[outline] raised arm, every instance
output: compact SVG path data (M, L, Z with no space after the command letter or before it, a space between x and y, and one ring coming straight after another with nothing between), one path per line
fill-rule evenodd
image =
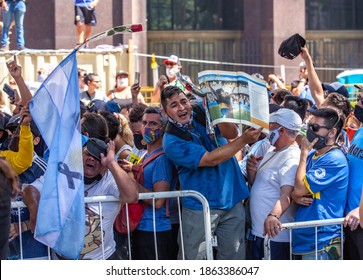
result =
M127 173L120 167L114 159L115 155L115 146L114 141L110 141L107 145L107 154L106 158L102 153L101 156L101 161L102 165L108 168L112 174L114 178L120 193L120 198L122 202L129 203L137 202L138 198L139 190L138 192L139 187L137 182L129 177Z
M14 79L19 89L19 90L21 97L21 105L26 106L31 99L32 95L30 91L26 85L21 73L22 69L22 67L17 63L17 59L15 55L14 54L14 59L11 61L7 63L7 67L11 75Z
M302 47L301 50L301 56L305 62L307 71L308 71L309 86L311 94L315 102L317 107L320 108L324 100L324 94L322 86L318 76L315 70L312 59L306 47Z

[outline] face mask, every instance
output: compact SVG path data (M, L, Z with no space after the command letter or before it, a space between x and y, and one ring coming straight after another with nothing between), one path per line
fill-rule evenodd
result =
M361 122L363 123L363 108L361 107L357 104L355 107L354 112L355 117Z
M278 128L271 131L268 137L268 139L271 145L274 145L279 138L280 136L279 131L281 127Z
M172 68L166 68L166 74L168 78L176 77L175 76L175 70Z
M118 79L117 80L117 86L120 87L127 87L129 82L128 78L120 78Z
M142 150L146 148L146 145L144 143L145 140L143 140L143 136L140 134L133 134L134 138L134 143L137 149Z
M349 141L352 141L353 138L358 129L355 129L348 127L345 129L348 136Z
M145 127L143 135L143 139L147 142L145 143L151 143L161 138L162 136L162 129L160 128L155 129L153 128Z
M306 135L308 141L311 142L316 138L318 138L318 141L314 144L313 148L316 149L320 149L326 146L327 146L326 141L326 137L318 135L313 131L311 130L313 129L308 129Z

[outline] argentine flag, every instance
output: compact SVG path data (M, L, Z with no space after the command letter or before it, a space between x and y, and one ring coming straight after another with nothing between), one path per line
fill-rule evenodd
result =
M44 176L44 184L40 199L35 234L35 238L53 249L67 258L77 259L84 245L85 223L84 191L83 174L82 148L80 128L80 103L77 68L76 51L73 51L59 64L43 83L35 94L29 105L31 114L39 129L49 149L49 157L47 169Z

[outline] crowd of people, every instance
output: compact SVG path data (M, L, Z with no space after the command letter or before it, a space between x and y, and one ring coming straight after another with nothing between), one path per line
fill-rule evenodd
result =
M84 192L85 197L107 195L119 198L122 204L137 202L139 193L191 190L201 193L207 199L210 209L210 227L216 243L213 249L214 258L220 260L264 259L264 240L267 235L271 241L271 258L279 260L290 259L290 245L294 259L342 259L363 259L362 229L360 225L359 210L363 180L358 171L362 163L363 86L355 85L360 93L354 109L349 101L347 89L340 83L325 84L320 81L307 48L301 48L301 59L299 78L290 89L278 75L270 74L266 83L269 101L269 135L262 134L262 128L244 127L242 131L233 123L219 123L214 129L214 135L209 134L206 121L208 115L201 103L202 99L186 89L184 81L192 82L189 77L181 74L182 64L175 54L165 60L166 74L161 76L155 86L152 103L160 103L160 107L145 104L138 81L131 85L126 71L115 72L115 87L103 93L99 75L78 68L79 91L80 97ZM42 194L49 151L29 111L28 105L33 95L22 77L21 68L16 59L6 64L17 88L15 97L10 99L14 109L11 113L2 109L0 123L0 159L1 224L0 250L2 259L48 259L47 247L34 238L39 202ZM155 259L205 259L207 253L203 217L203 208L199 200L185 196L179 205L176 199L145 200L145 212L132 235L129 249L128 236L115 230L114 223L120 213L120 202L105 203L101 213L98 204L86 204L86 228L85 241L79 259L130 259L150 260ZM318 227L316 243L314 228L295 229L291 237L283 227L284 223L344 218L344 241L340 240L340 225ZM143 185L135 179L133 170L149 158L154 158L144 169ZM10 210L10 200L23 201L28 208ZM51 259L70 259L65 255L51 249ZM343 253L340 242L344 242Z

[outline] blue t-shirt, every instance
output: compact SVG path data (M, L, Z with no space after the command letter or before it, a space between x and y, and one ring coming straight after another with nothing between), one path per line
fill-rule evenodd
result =
M305 87L300 94L299 97L302 98L310 100L313 104L315 104L315 100L313 98L311 94L309 86L305 86Z
M75 6L85 7L88 6L89 8L90 4L95 0L75 0L74 3Z
M192 123L194 128L188 130L192 136L192 141L188 141L171 134L165 133L163 139L163 146L166 154L172 161L175 165L178 171L179 179L182 190L193 190L201 193L208 201L211 209L215 209L228 210L244 199L248 197L249 193L245 180L241 172L235 156L215 166L205 167L198 167L201 159L205 152L214 150L220 146L227 144L227 140L220 136L219 129L215 129L216 133L215 137L211 138L207 133L206 128L199 123L194 119ZM202 206L198 199L190 197L186 197L182 199L183 207L195 210L203 210Z
M315 150L311 151L308 156L306 169L307 173L304 179L305 184L312 194L313 198L312 204L308 206L303 206L299 205L296 212L295 217L296 222L342 218L344 215L344 209L346 204L348 185L349 171L346 157L339 148L334 148L322 156L314 156ZM293 240L292 238L293 253L300 254L315 252L315 227L297 229L293 230ZM318 250L323 249L324 245L329 244L330 240L341 235L340 225L332 225L318 228Z
M349 150L347 154L349 169L350 173L349 174L349 182L347 203L346 205L345 214L347 214L352 210L359 207L360 200L362 192L363 178L361 174L363 167L363 128L360 128L356 133L350 145Z
M171 161L167 158L165 154L162 154L149 163L144 169L144 187L150 190L153 190L153 184L162 181L167 181L170 185L170 189L173 190L173 184L175 181L173 178L173 165ZM166 215L166 205L168 199L160 209L155 209L156 232L171 230L170 217ZM144 212L143 216L139 223L137 227L138 230L147 231L154 231L153 220L153 209L152 205L148 205ZM158 152L162 150L162 147L145 156L145 160L153 154Z

